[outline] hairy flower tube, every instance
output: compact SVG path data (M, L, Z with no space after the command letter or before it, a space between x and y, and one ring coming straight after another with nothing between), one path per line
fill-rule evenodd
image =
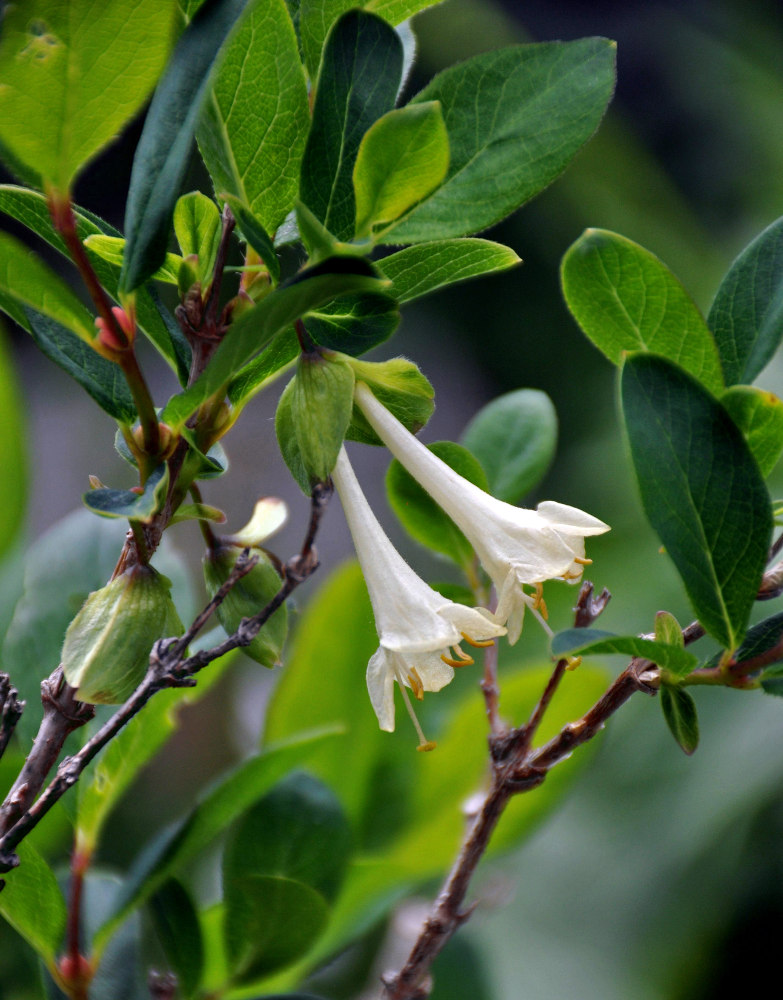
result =
M606 532L609 528L605 523L579 509L551 501L540 502L536 510L519 508L495 498L460 476L405 429L363 383L356 385L355 398L364 415L379 437L407 470L436 501L464 533L496 588L498 596L495 620L507 625L509 642L514 644L520 636L526 606L537 613L543 609L540 584L549 579L562 579L572 583L580 580L585 564L584 537ZM526 593L522 585L534 586L535 593Z
M473 659L461 648L461 643L479 647L491 645L494 638L507 632L485 612L452 602L429 587L407 564L384 533L359 486L343 447L339 453L332 477L342 503L372 604L380 645L368 664L367 683L371 702L383 731L394 731L394 681L399 685L406 706L419 736L419 750L432 750L435 744L427 740L414 713L406 688L420 701L425 692L437 692L452 680L455 668L473 663Z

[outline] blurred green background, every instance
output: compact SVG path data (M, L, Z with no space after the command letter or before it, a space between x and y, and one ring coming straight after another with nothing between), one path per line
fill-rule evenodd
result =
M626 632L649 631L655 611L666 607L684 624L691 619L684 594L639 509L616 415L614 370L578 332L558 293L560 256L588 225L616 230L650 249L673 269L704 310L735 254L783 211L783 11L779 2L713 0L515 3L484 0L449 0L416 19L419 56L412 92L440 68L477 52L521 41L605 35L618 41L618 85L615 101L597 136L560 181L491 234L523 256L522 269L438 294L406 312L399 334L378 355L404 353L418 362L435 385L438 408L424 439L456 438L477 408L498 393L525 386L543 389L553 398L561 424L557 461L529 505L547 497L574 504L608 521L613 531L590 544L591 577L614 594L601 626ZM757 693L698 691L703 742L693 759L684 757L664 728L657 702L638 697L613 720L574 793L516 855L484 866L476 887L481 906L440 962L434 1000L558 1000L569 995L594 1000L704 1000L754 992L776 971L773 941L783 918L783 896L778 845L783 826L783 705ZM33 538L78 504L91 472L112 485L131 485L112 448L113 426L19 334L11 336L24 392L32 455L28 538ZM125 863L152 824L183 808L199 784L255 742L271 677L246 668L216 695L236 699L238 721L226 727L210 698L201 704L159 768L148 776L115 821L106 860ZM244 523L259 495L283 495L292 505L292 521L274 548L283 556L297 545L307 506L278 457L269 422L277 400L275 391L254 401L226 443L233 469L205 495L228 511L230 531ZM81 178L76 200L119 226L138 123ZM418 567L439 578L443 568L405 542L382 497L381 479L389 459L380 449L354 448L360 475L392 535ZM324 575L351 551L342 515L334 504L319 542ZM553 585L549 601L556 628L565 626L574 592ZM19 585L13 554L3 566L0 622ZM544 656L544 641L529 627L509 661ZM8 929L0 928L0 983L16 955ZM399 915L389 936L402 941L416 927L417 909ZM776 358L760 383L783 396L783 369ZM175 538L198 559L198 536L183 526ZM207 753L195 745L205 725L214 735ZM174 387L165 378L153 390L161 401ZM780 471L772 477L772 495L783 495Z

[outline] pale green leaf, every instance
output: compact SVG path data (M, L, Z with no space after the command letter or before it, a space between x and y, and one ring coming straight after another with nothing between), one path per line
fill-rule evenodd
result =
M451 284L489 273L505 270L522 262L512 249L494 242L477 238L467 238L424 243L405 248L380 260L379 266L383 272L393 283L391 293L400 304L417 298Z
M4 876L6 884L0 895L0 913L37 952L45 961L53 962L61 947L66 921L66 904L53 871L26 840L15 849L21 864Z
M356 206L356 236L368 236L374 227L392 222L438 187L446 175L449 163L449 141L439 102L433 101L414 104L389 112L373 124L362 138L354 165L353 178Z
M25 177L40 186L40 179L64 193L76 174L102 147L110 143L144 103L163 69L174 37L176 3L171 0L104 0L99 5L90 0L29 0L6 7L0 44L0 141L24 169Z

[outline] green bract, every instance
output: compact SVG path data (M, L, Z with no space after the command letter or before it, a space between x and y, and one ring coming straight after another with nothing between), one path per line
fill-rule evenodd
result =
M101 589L91 594L67 630L61 656L63 672L68 684L76 689L77 699L88 703L115 704L124 702L136 688L146 672L151 648L155 641L165 635L180 634L182 626L170 595L170 586L167 579L148 566L137 565L127 570Z
M259 560L251 571L233 586L217 611L218 620L229 635L235 632L243 618L253 617L268 604L281 588L280 574L268 556L262 549L253 547L248 551ZM272 667L279 663L287 632L287 613L284 603L269 619L249 645L243 648L246 654L263 666ZM219 545L205 554L203 565L205 582L210 596L214 595L225 582L233 569L241 550L234 545Z

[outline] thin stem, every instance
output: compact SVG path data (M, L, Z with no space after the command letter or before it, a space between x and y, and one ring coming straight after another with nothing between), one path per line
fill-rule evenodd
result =
M142 431L145 453L153 459L147 474L155 464L160 452L160 438L158 418L152 397L138 363L132 343L128 349L119 354L118 363L126 379L137 410ZM142 465L140 464L143 485L146 478Z
M198 518L198 525L203 537L208 551L213 552L217 546L218 542L210 524L205 518ZM203 499L199 488L195 482L190 484L189 490L196 505L203 505Z

